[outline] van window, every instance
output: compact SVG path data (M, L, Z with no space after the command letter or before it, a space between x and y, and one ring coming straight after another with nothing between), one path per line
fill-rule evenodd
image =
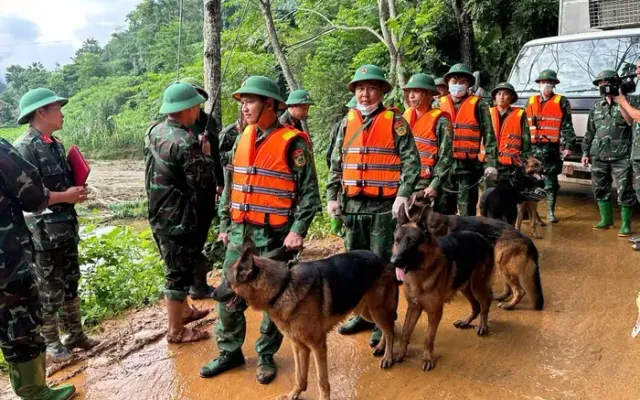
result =
M558 93L574 96L599 96L598 90L591 82L599 72L606 69L615 69L621 76L635 73L635 65L640 56L640 36L627 37L600 39L593 39L525 47L520 53L510 76L509 82L513 85L518 92L532 91L537 92L539 87L534 81L543 69L552 69L558 72L558 78L561 82L558 86Z

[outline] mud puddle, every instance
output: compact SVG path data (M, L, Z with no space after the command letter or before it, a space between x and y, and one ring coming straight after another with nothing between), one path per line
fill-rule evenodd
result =
M460 296L447 306L436 340L435 354L440 357L434 370L426 373L420 370L420 359L426 331L426 316L421 319L414 333L407 360L389 370L380 370L368 347L368 332L352 336L329 335L329 372L333 399L640 399L640 340L633 340L630 333L637 314L635 299L640 286L640 252L633 252L626 240L616 238L617 229L594 233L590 227L599 218L588 188L571 187L562 191L557 214L561 223L546 227L544 239L536 240L541 256L541 273L545 299L545 311L530 311L527 296L515 311L497 310L494 303L490 316L490 336L479 339L473 330L460 331L452 326L453 321L468 314L468 304ZM287 338L275 358L280 368L277 379L268 386L259 385L254 378L257 359L254 346L262 316L251 310L247 311L247 337L243 350L247 362L245 366L215 378L203 379L198 376L199 368L218 354L213 340L188 345L168 345L164 339L165 319L161 303L100 325L101 336L108 339L103 350L77 364L53 372L50 382L73 382L79 389L78 399L271 399L290 390L294 377L294 361ZM316 258L341 249L339 240L310 243L304 254ZM315 369L313 365L310 369L309 389L302 398L317 399ZM407 305L402 297L396 331L400 331ZM215 315L214 311L203 324L213 331ZM194 302L201 307L214 307L213 301ZM501 288L501 281L495 280L495 292ZM539 208L543 216L544 203Z

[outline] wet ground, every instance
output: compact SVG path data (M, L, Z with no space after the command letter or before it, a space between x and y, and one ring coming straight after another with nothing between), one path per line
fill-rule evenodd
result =
M436 340L435 353L440 357L434 370L425 373L420 370L421 351L426 331L426 315L421 319L414 333L408 359L389 370L380 370L377 362L369 353L367 332L346 338L333 332L329 336L329 373L334 399L640 399L640 339L631 339L631 331L638 312L635 299L640 288L640 252L633 252L626 240L616 238L616 229L594 233L590 227L597 219L597 210L588 188L566 185L562 192L557 213L561 223L546 228L544 239L536 240L541 256L541 274L546 303L544 312L530 311L527 296L516 311L497 310L494 303L490 317L490 336L480 338L471 330L463 331L453 328L452 322L468 313L468 304L460 296L447 306ZM211 380L198 377L199 368L218 353L213 340L187 345L168 345L163 337L164 315L160 305L144 309L134 311L118 321L109 321L100 327L106 345L94 356L53 374L51 382L64 381L74 383L79 389L79 399L272 399L290 389L294 378L292 351L286 339L276 358L280 369L277 379L268 386L259 385L255 379L256 355L253 347L258 333L261 316L252 311L247 311L248 329L244 349L247 365ZM339 251L341 243L334 241L314 245L306 256L319 257L326 249L330 252ZM315 369L313 365L310 370L309 390L302 396L306 399L317 399ZM400 330L406 304L402 297L396 332ZM214 302L203 301L197 305L212 307ZM213 320L203 323L209 329L213 329ZM502 288L497 279L494 288ZM524 222L525 234L530 229Z

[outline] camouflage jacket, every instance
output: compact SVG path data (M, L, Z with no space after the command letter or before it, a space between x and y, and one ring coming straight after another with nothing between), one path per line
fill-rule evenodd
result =
M304 139L299 137L292 141L288 153L289 166L297 177L297 206L289 225L280 229L265 227L251 226L250 230L253 236L254 244L259 247L264 246L269 239L272 231L281 238L291 230L305 237L316 213L321 209L321 202L318 187L316 171L312 159L313 155ZM230 217L229 204L231 189L231 185L226 185L219 205L220 232L225 232L229 234L230 240L241 243L247 228L245 224L237 224L232 222ZM256 145L260 144L269 134L282 125L278 122L264 132L259 130ZM226 170L226 182L232 182L232 170ZM239 136L231 152L233 160Z
M211 157L210 155L211 162L210 164L213 169L213 176L217 186L224 186L224 174L221 161L221 154L219 151L219 139L217 134L218 130L218 124L215 118L209 118L209 115L204 110L200 110L200 113L194 125L190 127L191 130L197 138L200 135L206 135L211 145Z
M19 153L38 170L45 187L52 192L63 192L73 186L73 175L66 158L66 152L62 143L54 136L47 138L43 137L40 132L33 127L29 127L26 133L17 139L14 144ZM28 227L31 233L34 245L36 251L50 250L68 245L70 241L79 241L77 215L73 204L64 203L49 206L50 213L29 216L25 218Z
M592 107L588 116L587 127L582 147L583 156L588 156L601 161L611 161L630 157L632 140L631 126L627 124L620 110L620 106L613 102L610 104L604 99L597 101Z
M46 207L49 200L49 191L43 186L41 178L36 169L21 157L17 151L5 140L0 137L0 285L19 279L31 273L30 265L32 261L30 235L23 217L23 211L30 212L42 212Z
M420 190L429 186L439 191L441 184L449 173L454 161L452 156L453 142L453 126L450 120L445 117L440 117L435 127L435 132L438 139L438 155L437 162L434 168L432 177L427 180L421 178L415 190Z
M212 174L211 160L203 154L198 137L189 131L188 128L173 120L167 118L164 122L154 125L147 131L144 150L146 167L145 187L149 201L148 210L149 221L153 232L162 235L179 235L193 232L197 229L198 215L215 208L215 181Z
M401 160L402 168L400 180L400 185L397 196L411 197L420 178L421 160L411 130L406 120L399 114L394 114L394 126L395 146ZM331 164L327 186L327 201L338 200L338 195L342 190L342 151L346 129L347 121L347 116L342 121L338 132L336 138L331 159ZM384 110L382 106L376 111L363 119L365 123L376 115Z
M640 160L640 123L634 120L632 132L633 138L632 142L631 159L634 160ZM637 109L640 109L640 96L630 96L629 101L632 106Z
M302 123L301 121L296 119L290 114L288 110L287 110L280 116L279 120L281 125L286 125L291 126L298 130L303 131Z
M219 149L221 161L222 166L225 167L231 161L232 155L232 150L234 146L236 140L240 133L236 122L225 127L218 135Z
M571 107L569 101L565 96L561 96L560 104L563 114L561 125L561 131L560 144L563 148L571 150L575 147L576 137L571 114ZM532 144L532 146L553 147L557 148L558 146L554 144L544 143L546 144ZM524 106L525 111L528 108L529 100ZM548 98L550 99L556 94L553 94ZM542 104L544 104L543 100Z

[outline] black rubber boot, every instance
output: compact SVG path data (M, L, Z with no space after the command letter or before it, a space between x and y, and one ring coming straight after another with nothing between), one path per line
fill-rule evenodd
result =
M376 325L374 323L367 321L357 314L344 324L338 328L338 333L345 335L349 335L373 329Z
M221 351L218 357L212 360L200 369L200 376L204 378L210 378L216 376L232 369L236 368L245 364L245 359L241 350L233 352Z

